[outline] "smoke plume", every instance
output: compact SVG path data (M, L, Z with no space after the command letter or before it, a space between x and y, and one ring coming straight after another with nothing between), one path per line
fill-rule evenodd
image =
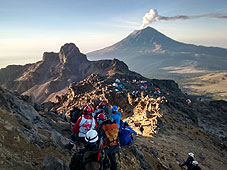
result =
M189 16L183 15L171 16L173 17L162 16L158 15L158 11L155 9L150 9L150 11L144 15L143 20L143 22L141 26L140 25L140 29L142 29L144 28L153 22L158 21L169 21L180 20L184 20L200 18L210 18L223 19L227 19L227 14L220 14L212 13L197 15Z

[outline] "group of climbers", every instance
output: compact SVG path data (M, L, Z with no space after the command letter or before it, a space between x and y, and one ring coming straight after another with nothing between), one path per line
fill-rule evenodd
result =
M73 126L73 133L70 142L65 147L70 150L75 146L80 146L77 151L72 158L70 165L70 170L99 169L104 169L117 170L116 153L119 153L119 146L133 145L133 138L132 133L136 135L136 132L130 128L127 121L123 122L121 119L121 114L118 110L118 106L112 106L112 109L103 102L100 103L95 111L92 107L87 105L83 108L81 112L77 111L80 109L74 109L80 116Z
M201 170L201 169L198 164L198 162L194 160L194 154L192 153L188 153L188 157L186 161L184 163L179 165L180 167L187 166L187 170Z
M118 92L125 87L123 85L120 80L120 79L117 78L113 84L111 85L115 87L115 91Z

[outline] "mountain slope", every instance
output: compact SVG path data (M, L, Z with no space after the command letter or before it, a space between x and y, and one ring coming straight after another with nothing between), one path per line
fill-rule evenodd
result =
M36 63L23 66L9 66L0 70L0 85L12 91L16 91L28 95L32 95L36 101L41 102L51 100L55 100L55 96L64 93L66 88L73 82L77 82L84 79L92 73L96 74L105 75L111 76L117 73L121 74L130 75L130 74L139 75L129 71L128 66L124 63L116 59L112 60L90 61L87 59L86 55L82 54L79 50L74 44L70 43L62 46L59 53L50 53L44 52L42 60Z
M134 152L135 149L139 149L144 156L147 163L141 160L140 165L142 169L155 169L160 170L165 169L180 170L179 163L182 163L183 159L187 157L187 153L192 152L195 154L195 158L199 163L202 169L214 169L225 170L227 166L225 163L226 157L226 141L227 131L226 126L227 122L227 102L223 101L214 101L208 104L197 100L191 96L192 101L192 105L186 105L185 100L189 97L182 93L177 84L171 80L153 80L145 78L141 76L139 80L148 81L148 89L142 93L140 87L136 87L133 82L133 77L117 75L110 77L104 77L95 75L91 75L86 79L78 83L71 84L69 92L60 98L55 108L58 113L62 113L69 112L72 108L76 106L80 108L87 104L93 105L94 107L98 105L100 101L104 101L110 106L117 105L121 113L121 117L124 121L127 120L132 128L139 133L138 127L141 123L144 127L144 133L135 138L135 145L128 148L122 146L121 153L121 158L118 164L123 170L134 169L139 169L136 165L138 160L140 160L140 156L131 162L127 162L131 159L125 159L129 153ZM170 93L167 97L156 98L152 93L156 87L160 88L163 95ZM125 87L117 93L114 86L112 85L115 81L117 77ZM135 99L129 94L134 90L139 91L139 95ZM152 168L145 167L145 165L151 166Z
M124 39L117 43L109 47L89 53L87 54L90 59L116 58L120 59L124 61L128 64L131 69L150 77L161 75L172 72L179 74L196 73L201 73L211 71L215 71L226 70L227 60L227 49L215 47L211 47L199 46L178 42L168 37L154 29L150 27L148 27L142 30L137 30L132 33Z

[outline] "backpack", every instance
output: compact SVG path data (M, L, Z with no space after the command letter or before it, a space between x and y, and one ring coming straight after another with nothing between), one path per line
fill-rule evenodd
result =
M116 123L112 121L108 120L107 123L103 124L103 130L105 134L104 143L102 147L104 150L104 148L116 145L118 145L118 134L119 130L118 123Z
M72 123L76 123L76 122L82 114L81 110L77 107L74 107L70 112L70 119Z
M106 114L104 115L108 118L106 119L111 119L112 121L112 109L107 106L106 105L103 109L104 113L102 114Z

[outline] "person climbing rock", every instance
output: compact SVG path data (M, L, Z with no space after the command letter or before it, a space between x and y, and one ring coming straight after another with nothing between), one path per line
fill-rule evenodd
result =
M194 160L194 154L192 153L188 153L188 157L186 161L182 164L179 165L180 167L185 166L187 166L187 169L190 170L192 170L190 168L192 167L192 163Z
M77 151L73 156L71 160L69 168L71 169L69 170L109 170L111 165L110 166L110 161L108 157L105 153L100 147L100 144L98 143L99 139L97 131L96 131L92 129L87 132L85 136L85 140L86 142L85 147Z
M197 161L193 161L192 164L192 166L190 170L200 170L202 169L198 166L198 162Z
M190 105L191 104L191 100L189 99L187 99L185 103L188 105Z
M74 146L75 142L76 142L80 145L82 145L85 141L84 142L85 134L91 129L95 129L97 127L97 123L95 119L92 116L92 110L90 106L85 106L83 110L83 115L78 119L73 128L73 134L72 134L70 142L64 147L67 149L71 150Z
M119 130L119 136L120 146L130 146L132 145L134 141L133 140L133 134L136 135L138 134L130 127L129 126L128 122L126 120L123 124L123 125Z
M118 122L118 126L120 129L120 126L121 114L122 113L118 112L118 107L117 106L113 106L112 109L112 118L117 124Z

